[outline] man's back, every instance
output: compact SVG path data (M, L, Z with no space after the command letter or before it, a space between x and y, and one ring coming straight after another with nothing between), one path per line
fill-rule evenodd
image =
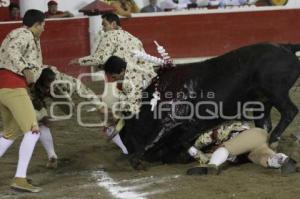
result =
M107 34L112 40L111 41L114 45L114 51L113 55L115 55L125 59L126 62L136 62L136 60L132 55L131 51L136 50L144 51L143 48L142 42L139 39L132 35L128 32L121 29L117 30L108 31Z
M113 46L111 50L112 54L111 55L117 56L124 59L127 63L127 72L124 79L132 73L136 80L137 80L137 84L141 84L143 82L139 82L137 75L143 77L142 79L143 79L148 83L146 84L150 83L151 79L156 76L156 72L155 74L153 67L153 64L148 62L142 61L137 58L133 56L132 51L136 50L144 52L144 49L141 41L126 31L125 31L121 29L118 30L108 31L107 34ZM128 78L132 81L133 81L132 78Z

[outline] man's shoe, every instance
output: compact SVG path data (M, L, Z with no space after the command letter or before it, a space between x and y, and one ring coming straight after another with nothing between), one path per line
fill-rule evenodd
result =
M38 192L42 191L42 188L31 185L33 184L28 183L27 179L25 178L20 178L16 177L15 179L14 177L12 184L11 183L11 188L16 190L18 191L22 191L34 193L38 193Z
M218 175L220 172L220 168L214 165L210 164L206 165L196 167L189 169L188 169L186 174L189 175Z
M286 158L282 165L280 169L281 169L281 174L283 175L287 175L297 172L297 162L291 158L287 157L289 158Z
M58 165L57 160L58 159L53 157L49 159L46 165L47 168L50 169L56 169Z

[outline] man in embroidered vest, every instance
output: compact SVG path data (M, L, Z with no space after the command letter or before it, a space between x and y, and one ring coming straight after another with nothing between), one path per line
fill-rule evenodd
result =
M123 82L122 89L126 95L120 96L122 102L127 102L121 107L122 111L129 112L133 114L137 114L141 105L142 94L142 90L150 84L152 79L156 76L152 63L139 59L132 55L132 51L138 50L139 51L144 52L143 44L140 40L121 28L120 25L120 20L118 16L112 13L109 13L102 15L103 21L102 23L104 32L97 47L95 52L88 56L77 59L72 60L69 64L78 64L81 66L98 66L102 67L109 57L113 56L117 56L123 59L127 64Z
M0 139L0 156L1 158L17 137L17 132L23 132L24 136L19 149L19 159L15 176L11 187L19 190L33 192L40 192L41 188L34 186L27 181L27 169L36 143L40 136L36 115L31 101L26 89L33 85L40 73L42 66L42 56L40 44L40 37L44 29L45 21L44 23L45 16L40 10L28 10L25 14L23 20L24 27L18 28L10 32L3 41L0 50L0 109L4 130L4 135Z

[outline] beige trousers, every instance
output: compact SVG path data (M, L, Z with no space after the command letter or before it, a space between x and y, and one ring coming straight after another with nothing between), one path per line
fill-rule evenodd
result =
M275 154L275 152L269 148L268 143L267 145L268 138L268 134L264 129L256 128L251 128L251 129L244 131L232 139L223 143L226 149L233 155L239 155L247 153L249 153L248 157L253 163L261 165L265 167L267 167L268 166L267 161L269 157Z
M0 109L4 130L4 137L11 140L15 140L18 136L18 133L21 132L25 133L34 129L38 129L38 123L36 117L35 111L29 96L25 88L9 89L4 88L0 90Z

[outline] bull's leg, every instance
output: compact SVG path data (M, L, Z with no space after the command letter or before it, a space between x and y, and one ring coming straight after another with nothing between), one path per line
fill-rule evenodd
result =
M134 129L132 128L134 127L130 126L126 128L125 128L120 132L120 136L122 141L126 147L128 151L129 152L128 157L129 162L134 169L142 169L143 165L142 164L142 158L144 151L142 146L144 145L139 143L140 139L138 136L139 135L132 134L130 130L129 132L128 129Z
M261 128L262 128L268 131L269 133L272 129L272 124L270 115L272 107L271 103L270 102L266 102L265 104L264 102L264 117L261 119L253 121L255 122L255 126ZM255 116L261 114L259 111L259 113L255 112L253 112L254 117Z
M273 103L275 108L280 112L281 116L280 120L278 124L272 132L271 135L269 142L272 143L273 143L279 140L281 135L287 127L292 121L297 114L298 113L298 109L296 105L291 101L288 95L288 94L284 95L281 95L281 97L273 99L272 99L274 103Z
M142 162L142 158L144 153L144 148L141 147L141 144L139 144L136 137L132 136L130 136L131 143L133 144L134 150L135 152L129 155L129 162L134 169L139 170L145 170L145 167Z

